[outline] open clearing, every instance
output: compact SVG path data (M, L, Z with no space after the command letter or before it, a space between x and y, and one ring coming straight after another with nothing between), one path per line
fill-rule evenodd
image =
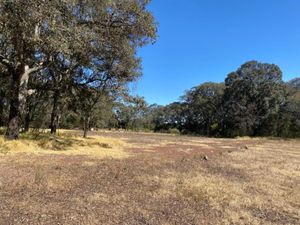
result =
M0 141L0 224L52 224L166 224L213 224L300 224L300 140L244 139L220 139L154 134L107 132L93 133L93 137L86 141L74 136L77 132L56 139L36 138L12 142ZM206 155L209 160L203 160Z

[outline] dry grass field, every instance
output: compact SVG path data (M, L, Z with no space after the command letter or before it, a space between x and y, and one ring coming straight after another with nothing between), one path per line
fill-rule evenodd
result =
M207 224L215 225L220 224L300 224L300 140L290 140L252 139L248 138L236 139L220 139L154 134L107 132L96 132L87 141L76 136L76 132L65 133L55 138L42 134L23 136L20 141L8 142L0 138L0 225L37 224L113 224L160 224L164 225Z

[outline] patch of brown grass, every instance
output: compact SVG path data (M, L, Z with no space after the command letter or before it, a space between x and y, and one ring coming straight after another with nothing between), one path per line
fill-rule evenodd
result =
M190 201L201 202L206 202L212 210L216 210L222 214L223 218L219 223L226 224L296 224L300 221L300 166L300 143L296 141L283 142L273 141L268 141L260 146L246 151L236 151L223 157L215 162L211 163L216 168L220 168L219 173L212 171L212 166L204 167L207 169L196 172L188 172L184 174L168 174L164 187L164 191L169 190L176 189L177 193ZM234 171L242 171L247 178L242 180L240 174L231 173ZM238 176L237 179L231 179L231 176ZM178 177L182 177L178 184Z
M235 224L298 225L300 221L300 142L295 140L243 139L212 139L147 135L111 136L96 137L85 140L70 134L59 135L56 140L51 137L27 137L16 143L19 149L27 140L30 149L31 144L43 151L50 151L52 154L22 154L28 152L19 150L14 153L10 145L8 153L0 155L0 203L0 212L0 224L21 224L25 221L31 224L152 224ZM130 143L156 144L164 149L176 145L182 146L186 143L187 147L198 144L202 147L206 145L214 149L226 146L231 149L222 150L222 154L211 154L208 160L204 160L200 148L198 154L174 158L168 154L142 151L122 160L109 157L96 157L89 148L110 152L115 149L122 149L130 145L123 140L125 136ZM82 157L80 151L87 151L91 157ZM68 150L56 149L55 145L60 146Z

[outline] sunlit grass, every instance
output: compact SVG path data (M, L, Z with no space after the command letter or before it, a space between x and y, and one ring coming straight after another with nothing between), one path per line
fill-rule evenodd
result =
M68 134L61 133L55 136L45 132L29 132L31 133L21 134L20 139L11 141L7 140L2 136L0 138L0 154L16 154L20 153L35 154L53 154L76 155L83 155L100 158L110 157L113 158L125 158L129 156L129 154L123 150L128 144L121 140L117 139L102 137L92 137L85 139L81 137Z
M212 173L212 167L205 168L200 167L193 171L189 171L185 173L175 173L172 171L166 173L164 178L160 178L160 192L162 196L175 195L179 196L190 202L194 202L197 204L205 204L205 206L223 215L223 220L219 223L226 224L261 224L262 220L256 215L260 214L264 217L271 221L264 221L264 224L273 224L273 220L275 221L284 218L284 214L292 215L290 219L291 221L300 216L299 211L295 208L300 207L300 187L297 181L300 176L299 166L300 164L300 150L295 147L300 145L297 141L282 142L280 146L278 141L270 141L259 146L254 146L246 151L236 151L226 155L226 160L219 160L212 166L220 172ZM293 153L293 157L289 156ZM236 175L233 171L237 171Z

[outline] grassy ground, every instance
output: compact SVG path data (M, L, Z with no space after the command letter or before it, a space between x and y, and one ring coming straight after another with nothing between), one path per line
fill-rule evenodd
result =
M10 142L0 139L0 224L166 224L279 224L300 224L300 140L238 139L214 139L166 135L108 132L94 133L90 139L84 140L76 136L76 132L54 138L46 134L23 136L20 141ZM209 160L203 160L205 155Z
M130 145L121 140L106 137L96 136L85 139L78 135L73 135L65 133L60 134L56 136L51 135L47 133L29 133L27 134L21 134L20 140L14 141L8 141L1 137L0 138L0 153L7 155L17 155L20 153L42 155L42 154L47 155L51 154L64 155L83 155L91 157L102 158L112 157L113 158L122 158L129 157L129 154L122 150L126 147L130 146Z

